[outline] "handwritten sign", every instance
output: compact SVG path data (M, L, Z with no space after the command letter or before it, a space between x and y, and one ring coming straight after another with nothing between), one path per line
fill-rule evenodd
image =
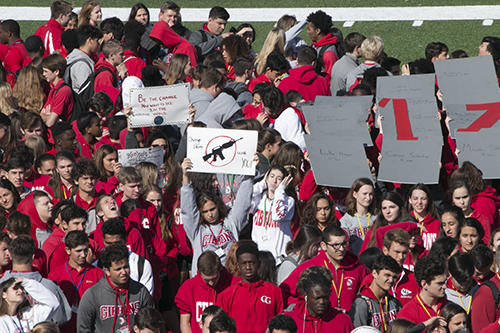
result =
M142 162L150 162L158 166L158 170L163 163L163 147L155 147L151 148L127 149L118 150L118 160L124 168L129 166L134 167L139 163Z
M189 127L187 130L187 157L191 159L193 166L192 172L237 174L246 175L255 175L255 162L253 162L254 154L257 148L258 131L236 130L232 130L209 128L199 128Z
M312 134L304 136L316 182L321 185L346 188L350 188L354 180L361 177L372 178L361 137L357 136L317 135Z
M438 183L439 173L439 165L442 147L442 137L440 125L437 115L438 111L434 93L434 75L416 75L396 77L379 77L377 84L377 99L380 114L384 117L382 124L384 136L381 154L382 158L379 169L378 179L382 181L405 183L419 183L434 184Z
M189 84L179 84L159 87L135 88L131 89L130 96L130 105L134 114L130 116L130 128L161 126L169 124L184 124L190 122L189 111L189 105L190 101L189 96Z

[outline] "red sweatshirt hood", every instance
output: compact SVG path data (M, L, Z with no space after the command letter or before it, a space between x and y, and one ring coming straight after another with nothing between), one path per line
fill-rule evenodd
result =
M473 202L478 198L489 198L493 200L494 200L497 205L500 205L500 198L498 195L496 190L490 186L488 186L484 191L479 193L473 198L472 202Z
M233 280L237 280L238 278L229 273L223 265L222 267L219 281L215 288L210 287L202 278L200 273L196 274L195 279L199 287L206 291L210 294L215 293L217 294L223 291L233 283ZM215 296L214 294L214 304L215 302Z
M49 229L48 225L41 220L36 209L33 197L33 193L29 193L19 204L18 207L18 211L29 216L32 224L32 237L35 235L36 229L40 229L45 230ZM36 241L36 236L34 238Z
M128 234L132 228L136 228L136 229L140 230L139 227L144 217L144 210L140 208L136 208L138 209L133 210L125 220L125 227L127 231Z
M299 327L304 327L304 333L317 332L323 332L322 327L324 322L330 322L340 313L329 305L324 314L316 318L308 312L306 308L306 303L302 297L300 296L291 312L283 313L292 317Z
M314 67L311 65L304 65L289 71L289 77L298 82L304 84L312 84L314 81L318 76L315 72Z
M117 76L117 73L116 68L110 63L103 58L102 59L98 59L100 60L96 63L94 69L96 73L100 68L106 67L112 70L113 74L114 72Z
M378 301L378 299L371 289L370 290L369 285L362 285L360 290L359 293L364 296L368 297L377 301Z
M346 269L351 268L358 264L359 262L358 257L354 254L348 251L347 251L345 256L340 265L340 269Z
M316 47L320 47L327 44L337 44L338 40L337 37L333 36L332 33L329 33L319 41L317 42L316 42L311 43Z
M150 34L150 38L154 38L160 41L165 47L170 48L174 47L180 44L182 39L179 35L175 33L171 27L164 21L160 21L154 25Z
M376 232L376 246L381 249L383 249L383 240L385 233L389 231L397 228L401 228L409 233L411 233L413 230L418 229L418 224L414 222L400 222L402 223L398 223L378 228Z

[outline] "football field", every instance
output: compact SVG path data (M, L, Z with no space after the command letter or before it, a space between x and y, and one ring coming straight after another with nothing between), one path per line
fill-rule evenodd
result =
M304 2L279 0L271 1L261 0L245 1L225 0L221 1L211 0L193 0L175 1L182 9L207 8L217 5L225 7L233 17L238 16L239 22L229 20L226 30L232 26L236 27L245 20L240 18L245 16L237 9L242 8L262 9L262 17L278 17L284 14L295 13L300 20L319 8L328 8L330 13L334 18L334 26L342 30L344 36L351 32L358 32L367 36L376 34L384 40L386 53L405 62L411 61L424 56L424 49L429 42L438 41L447 44L451 52L458 49L464 50L471 56L476 56L483 36L500 36L498 17L491 13L499 12L498 2L490 0L447 0L444 4L431 0L403 0L393 1L373 0L330 1L322 0ZM37 8L21 8L26 6L50 7L51 0L19 0L1 4L1 6L16 6L17 15L25 15L36 18L29 21L18 19L21 25L21 33L23 38L33 34L36 28L48 20L48 12ZM259 51L269 30L276 24L266 19L259 21L259 15L247 18L256 29L256 39L253 45L254 50ZM104 18L119 15L110 8L130 8L137 0L100 0ZM461 12L468 13L476 9L477 15L473 17L463 17L453 13L450 18L450 9L435 6L492 6L490 11L488 7L479 7L461 8ZM183 24L192 30L198 29L208 16L208 9L206 14L189 15L188 21ZM419 7L436 7L427 9L428 15L415 20L412 19ZM142 0L151 10L158 9L163 1ZM344 14L337 15L347 19L335 21L336 7ZM77 10L85 1L77 0L73 2ZM305 29L300 36L310 45ZM368 12L373 13L371 20L367 20L365 15L360 14ZM156 16L152 14L151 20L156 21ZM0 14L2 19L8 18Z

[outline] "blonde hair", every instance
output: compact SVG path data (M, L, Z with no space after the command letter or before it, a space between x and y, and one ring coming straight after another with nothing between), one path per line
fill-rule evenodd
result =
M384 49L384 43L380 37L376 36L370 36L363 41L361 45L360 49L362 56L365 61L377 61L381 59L383 55Z
M8 116L12 113L16 111L16 109L12 99L12 90L9 84L5 82L0 82L0 111Z
M151 184L157 185L158 183L158 168L154 163L148 162L139 162L135 167L135 169L139 171L142 177L142 182L143 186L145 186Z
M25 144L28 147L33 149L34 153L34 158L36 161L36 158L46 153L47 149L46 143L45 142L42 137L41 137L37 135L32 135L26 139Z
M175 84L177 80L181 80L184 73L184 69L190 60L188 56L184 54L174 54L171 59L167 70L164 77L165 80L168 86L169 85Z
M30 333L60 333L59 327L54 323L49 321L46 321L36 324L34 328L27 332Z
M276 25L276 27L284 30L285 32L292 28L297 22L296 17L292 15L289 15L285 14L279 19Z
M44 100L44 96L39 72L36 67L29 65L21 69L20 73L13 90L13 95L18 99L18 106L28 112L33 112L39 115L43 107Z
M265 70L265 67L268 55L273 51L277 51L283 54L284 52L284 47L286 42L285 31L279 28L273 28L269 33L260 52L256 58L255 62L256 70L258 75L262 74Z
M84 24L89 24L90 22L90 17L93 10L96 6L100 6L100 4L96 1L92 0L84 3L79 14L78 21L78 27Z

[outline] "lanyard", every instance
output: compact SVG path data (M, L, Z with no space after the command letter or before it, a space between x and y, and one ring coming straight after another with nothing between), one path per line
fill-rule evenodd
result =
M218 236L216 237L212 230L210 225L208 225L210 231L215 239L215 245L221 245L219 244L218 244L218 240L220 236L223 231L223 225L222 225L220 230Z
M337 306L340 307L340 297L343 285L344 269L342 269L341 272L341 279L339 288L337 291L337 288L335 284L334 279L332 279L332 284L337 295ZM326 261L324 261L325 266L328 270L329 269Z
M471 289L470 293L471 299L470 298L469 303L467 309L466 308L463 302L460 294L453 284L452 282L452 287L455 292L457 293L457 297L458 296L463 308L466 310L467 315L469 314L472 301L472 287L471 285Z
M387 327L386 318L388 318L388 308L387 295L385 298L385 314L384 316L384 312L382 308L382 305L379 299L379 307L382 319L384 330L384 332L387 332Z
M361 233L364 239L364 237L365 237L362 226L360 220L358 213L356 213L356 215L360 229ZM370 225L370 213L368 213L368 223L367 227L371 226Z
M19 327L17 324L15 320L10 316L9 316L18 330L18 331L23 333L25 332L23 328L23 326L19 317L19 314L17 314L17 318L19 322ZM28 331L29 329L29 322L28 324Z
M85 275L87 271L85 270L79 283L78 286L76 284L71 275L69 271L68 264L66 261L65 265L66 269L71 281L75 288L77 292L76 294L77 302L78 303L79 298L80 300L79 292L78 292L84 279Z
M228 199L231 200L232 200L233 194L233 188L234 178L234 174L232 174L231 177L231 181L229 180L230 176L228 174L227 176L227 180L229 184L227 187L229 188L229 192Z
M431 319L432 317L431 315L425 306L424 305L419 295L417 295L417 299L422 307L428 315ZM437 312L437 315L439 315L441 311L439 309Z
M267 215L267 210L266 206L268 198L268 197L267 193L264 200L264 222L265 230L267 231L268 222ZM271 202L270 212L272 212L272 208L274 201L274 199L272 199Z

